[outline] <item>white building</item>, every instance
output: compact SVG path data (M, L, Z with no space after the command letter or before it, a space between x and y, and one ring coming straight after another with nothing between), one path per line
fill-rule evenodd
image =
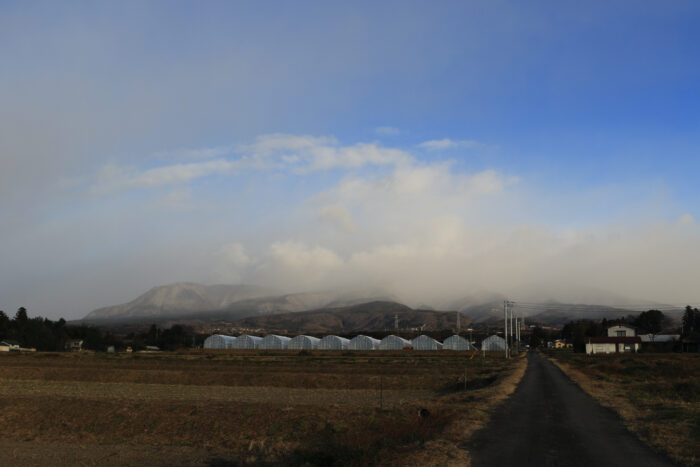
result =
M426 335L422 335L417 337L411 341L413 349L416 350L440 350L443 348L443 344L432 338Z
M641 346L641 338L637 336L629 336L609 337L585 337L586 354L591 354L629 353L631 352L636 353Z
M262 340L262 338L257 336L245 335L245 334L237 337L233 343L231 348L236 349L256 349Z
M389 335L384 338L380 341L379 348L381 350L396 350L411 349L412 347L411 341L402 338L398 336L393 335Z
M298 335L291 339L288 344L287 348L290 350L312 350L317 348L319 344L320 339L310 336L302 335Z
M233 344L236 339L235 337L226 335L215 334L206 338L203 344L203 349L229 349L233 348Z
M260 342L257 348L265 350L286 350L291 338L284 336L269 334L264 337Z
M348 349L349 340L345 338L333 335L329 335L324 337L319 341L318 348L320 350L344 350Z
M359 335L351 339L348 348L350 350L375 350L379 349L380 341L377 339L367 336L363 335Z
M635 328L628 326L619 325L615 325L608 328L607 333L608 337L631 337L636 336L636 332Z

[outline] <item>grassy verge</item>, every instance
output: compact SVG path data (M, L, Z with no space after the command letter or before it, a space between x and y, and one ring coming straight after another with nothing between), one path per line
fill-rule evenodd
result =
M583 389L603 405L612 409L620 415L627 427L652 447L667 454L675 461L685 465L698 465L700 461L700 355L684 354L623 354L592 356L568 353L548 352L548 356L573 380Z

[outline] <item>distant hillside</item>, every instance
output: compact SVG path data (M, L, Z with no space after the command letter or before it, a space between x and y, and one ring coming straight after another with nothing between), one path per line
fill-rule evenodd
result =
M87 321L104 320L122 320L132 318L161 317L169 317L225 309L233 303L274 294L273 290L262 287L250 285L218 285L208 286L192 283L178 283L169 285L155 287L128 303L101 308L93 311L83 319Z
M236 320L244 317L276 313L305 311L329 307L341 307L381 300L395 301L395 297L380 290L329 291L282 294L272 289L250 285L217 285L209 286L193 283L178 283L169 285L155 287L128 303L97 309L88 314L82 321L141 321L145 319L162 321L171 318L210 320Z
M277 314L245 318L236 322L237 326L254 329L264 329L268 331L302 332L309 333L345 332L393 329L395 322L395 316L398 315L400 328L415 328L423 326L425 330L454 328L456 324L456 313L428 310L414 310L404 305L395 302L375 301L369 303L337 308L331 308L302 312ZM462 325L466 324L467 320L463 318Z

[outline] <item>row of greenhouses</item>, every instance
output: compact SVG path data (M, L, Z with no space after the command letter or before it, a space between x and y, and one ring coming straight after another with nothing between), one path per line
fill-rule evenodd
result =
M455 335L448 337L442 343L426 335L422 335L410 340L405 339L391 334L380 340L364 335L359 335L349 339L334 335L330 335L320 338L304 335L299 335L293 338L272 334L262 337L243 334L237 337L217 334L205 338L204 349L249 349L272 350L402 350L406 349L423 350L453 350L464 351L477 349L468 340L461 336ZM499 350L498 340L504 340L497 336L491 336L484 341L488 346L482 350Z

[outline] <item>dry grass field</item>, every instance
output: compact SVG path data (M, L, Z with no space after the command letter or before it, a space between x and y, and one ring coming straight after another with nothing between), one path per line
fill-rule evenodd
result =
M602 404L618 412L629 429L650 445L666 453L674 460L685 465L700 465L700 354L621 354L589 356L564 352L548 352L556 364L585 390Z
M231 352L194 352L143 354L0 354L0 421L4 434L0 446L0 464L73 464L232 465L344 465L467 464L469 455L461 446L467 438L487 421L489 411L513 390L524 372L525 359L504 360L500 355L469 359L471 354L447 352Z

